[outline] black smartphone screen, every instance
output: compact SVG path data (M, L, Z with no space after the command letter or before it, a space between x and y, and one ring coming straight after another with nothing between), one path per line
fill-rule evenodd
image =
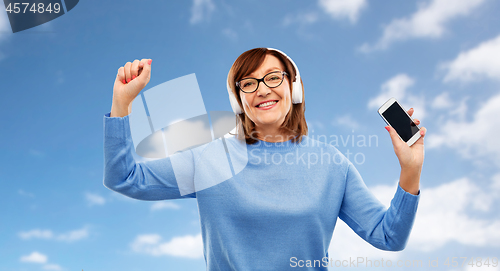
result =
M384 112L382 114L389 123L397 132L403 141L407 142L413 135L419 131L419 129L414 122L413 122L399 105L396 101Z

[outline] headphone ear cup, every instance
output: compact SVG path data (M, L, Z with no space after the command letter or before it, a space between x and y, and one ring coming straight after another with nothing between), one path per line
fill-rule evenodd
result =
M233 111L235 114L239 114L243 113L239 104L235 96L231 93L230 98L231 108L232 106Z
M239 114L243 113L239 104L236 98L233 93L231 88L229 85L229 83L227 83L227 88L229 96L230 103L233 111L235 114Z
M294 104L298 104L302 103L303 98L302 91L302 86L300 80L300 78L297 78L296 82L293 82L292 87L292 103Z

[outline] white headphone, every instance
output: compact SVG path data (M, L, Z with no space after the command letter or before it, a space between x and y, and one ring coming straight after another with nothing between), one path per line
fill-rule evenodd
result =
M298 104L302 103L303 98L302 91L302 86L301 82L300 75L298 68L292 59L283 52L277 49L267 48L269 50L273 50L285 56L292 64L296 71L295 80L292 84L292 104ZM229 73L226 81L229 98L231 106L235 114L239 114L243 113L243 112L238 102L236 97L235 97L229 84Z

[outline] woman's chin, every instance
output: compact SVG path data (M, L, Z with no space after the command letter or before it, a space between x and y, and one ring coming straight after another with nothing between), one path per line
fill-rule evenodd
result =
M257 117L257 123L255 124L265 126L275 125L279 126L281 124L280 122L280 118L276 116L264 116L260 117Z
M281 111L272 109L270 110L261 110L256 108L251 112L252 114L251 118L258 127L260 125L267 126L275 125L279 127L284 120L284 116L283 116ZM276 108L274 109L278 109L280 108Z

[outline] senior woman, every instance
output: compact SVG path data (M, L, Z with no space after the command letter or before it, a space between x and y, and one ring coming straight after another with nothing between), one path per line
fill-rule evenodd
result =
M294 270L298 267L326 270L332 264L328 249L338 216L362 238L377 248L384 250L399 251L405 248L415 217L419 198L419 182L424 156L423 138L426 130L421 128L421 138L410 147L400 139L393 128L387 127L401 167L400 179L393 199L388 209L377 200L367 188L354 165L333 146L308 137L305 116L304 90L298 69L293 60L279 50L266 48L255 48L240 55L233 64L228 74L227 83L231 103L240 127L234 137L226 139L243 141L248 151L248 161L243 169L227 180L189 194L182 195L171 162L175 155L185 155L185 166L195 171L196 166L191 152L185 151L166 158L152 161L135 162L132 153L134 149L131 137L128 116L131 112L131 103L150 80L151 59L129 62L119 69L115 82L111 112L104 116L104 155L105 159L104 184L108 188L133 198L144 200L161 200L183 198L196 198L198 203L205 259L208 270ZM321 159L321 163L305 162L311 155ZM212 164L215 171L219 163L215 160ZM280 157L279 163L272 159Z

